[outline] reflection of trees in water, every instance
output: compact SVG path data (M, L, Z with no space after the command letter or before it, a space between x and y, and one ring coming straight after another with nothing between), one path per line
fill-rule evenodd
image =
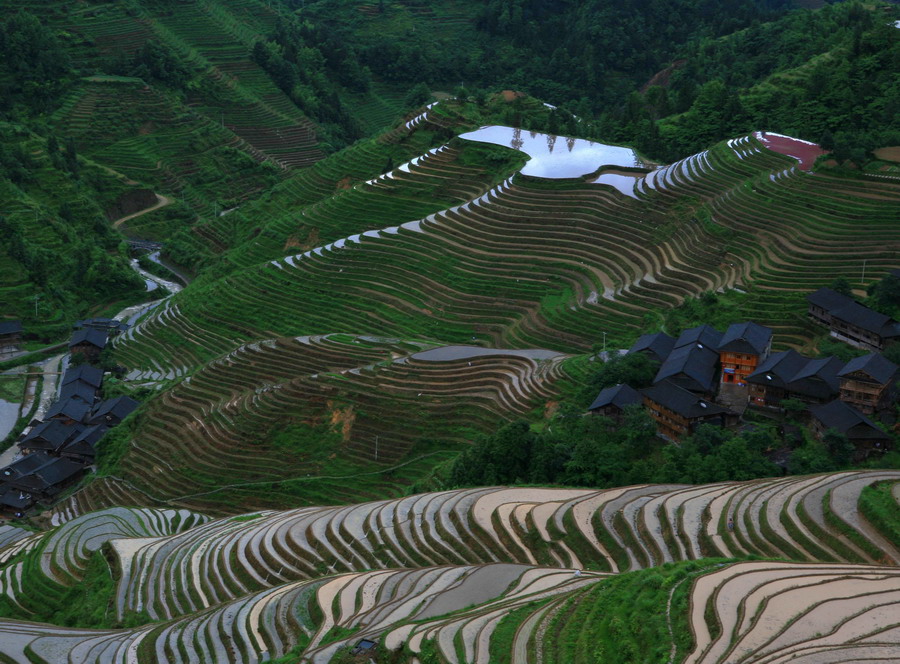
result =
M512 139L510 144L513 149L520 150L524 143L521 134L521 128L515 127L513 131Z
M548 152L552 153L558 136L552 135L546 135L546 139L548 150Z
M576 143L577 139L570 137L566 137L566 144L569 152L571 152L573 149Z

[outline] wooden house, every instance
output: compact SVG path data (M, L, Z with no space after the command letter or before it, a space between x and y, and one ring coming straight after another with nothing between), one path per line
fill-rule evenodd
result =
M116 426L140 405L137 401L126 396L121 396L107 400L98 404L87 420L87 424L94 425L101 424L108 427Z
M78 381L89 385L98 390L101 387L103 378L103 371L98 368L86 364L75 367L71 367L67 369L62 378L61 385L65 386L72 382Z
M712 348L700 343L691 343L674 349L662 364L654 379L654 383L668 381L690 391L700 394L712 395L715 391L717 366L719 357L718 353Z
M680 387L668 381L664 381L642 391L645 407L655 422L658 435L671 440L678 441L693 433L699 425L706 423L725 427L737 425L739 415L713 402Z
M767 358L771 351L772 329L750 322L731 324L722 337L717 349L719 353L719 361L721 365L721 382L745 386L747 377L754 372L759 364Z
M628 351L628 354L637 353L643 353L660 364L664 362L674 347L676 339L662 332L657 333L642 335L632 346Z
M815 321L828 326L832 337L858 348L874 351L882 351L886 344L900 337L900 325L890 317L875 311L859 303L854 299L827 288L822 288L808 296L808 315Z
M29 431L17 445L24 454L43 453L50 455L55 455L67 444L79 435L84 429L83 425L77 424L68 425L57 419L51 419L40 423Z
M86 428L62 447L59 452L60 456L66 458L85 464L93 464L96 457L96 446L105 434L108 428L102 425L95 425Z
M68 345L70 353L74 354L82 354L88 362L95 363L99 358L100 354L107 345L108 337L108 332L104 330L100 330L92 328L84 328L75 332L72 336Z
M776 409L780 409L782 400L789 398L788 383L806 364L809 360L792 349L772 354L761 363L754 372L748 375L746 379L749 390L749 403L755 406Z
M810 409L812 417L812 430L814 435L821 440L829 430L833 429L839 433L847 436L856 449L855 461L862 460L874 453L883 453L889 449L891 444L891 436L879 428L867 416L843 401L837 399L828 403L815 406Z
M58 400L51 405L45 416L49 420L59 420L68 425L76 423L84 423L91 410L91 406L75 399Z
M878 353L870 354L850 360L838 374L840 381L840 399L864 413L869 414L888 408L896 398L896 385L900 368Z
M643 403L643 396L639 392L625 383L603 389L588 409L592 414L604 416L621 423L626 406Z
M18 352L19 351L22 338L22 325L20 321L16 320L0 321L0 355Z
M783 399L797 399L810 404L824 403L835 398L839 392L839 381L837 375L843 364L834 357L817 359L807 358L792 350L771 354L746 380L749 388L750 403L754 406L780 410Z

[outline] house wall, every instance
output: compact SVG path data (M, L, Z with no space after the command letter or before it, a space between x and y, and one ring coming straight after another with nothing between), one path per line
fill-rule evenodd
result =
M760 360L760 356L755 354L746 354L730 352L723 352L719 354L722 367L721 380L722 383L746 384L746 378L756 370Z
M850 376L842 378L840 390L840 399L867 414L871 414L888 406L892 396L891 383L881 384L860 375L853 374Z

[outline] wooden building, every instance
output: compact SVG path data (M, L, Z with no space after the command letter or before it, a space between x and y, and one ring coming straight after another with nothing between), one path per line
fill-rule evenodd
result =
M616 422L621 422L623 417L625 408L630 405L643 403L643 396L639 392L625 383L603 389L588 409L592 414L604 416Z
M0 321L0 356L17 352L20 350L22 338L22 325L20 321L15 320L9 321Z
M72 336L68 345L70 353L83 355L88 362L95 363L99 358L100 354L107 345L108 337L108 332L104 330L100 330L92 328L84 328L75 332Z
M859 411L843 401L837 399L828 403L815 406L811 408L813 434L820 440L824 438L825 434L832 429L846 436L856 449L855 460L858 461L866 458L875 453L881 454L890 449L891 441L891 436L877 427L873 421Z
M870 354L850 360L838 374L840 381L840 399L864 413L869 414L888 408L896 398L896 386L900 370L898 366L877 353Z
M839 395L839 384L838 373L844 364L834 357L814 359L805 357L792 350L771 354L746 380L749 387L750 404L759 407L780 410L783 399L798 399L809 404L818 404L828 402Z
M731 324L722 337L717 349L719 353L719 361L721 365L721 382L730 384L745 385L747 377L754 372L759 364L767 358L771 351L772 329L750 322Z
M675 346L676 339L662 332L642 335L632 346L627 354L638 353L642 353L654 360L660 363L664 362Z
M699 425L706 423L726 427L737 425L740 415L668 381L664 381L642 391L645 407L655 422L659 435L670 440L678 441L693 433Z
M715 391L716 384L715 380L719 355L714 349L701 343L691 343L674 349L662 364L654 379L654 383L668 381L692 392L712 396Z
M140 405L137 401L126 396L120 396L102 402L96 406L94 410L87 419L87 423L91 425L103 425L109 427L117 426L132 412Z
M900 325L890 317L875 311L859 303L854 299L827 288L823 288L807 296L808 304L808 314L813 320L829 327L831 336L855 347L872 351L881 351L890 342L900 337Z

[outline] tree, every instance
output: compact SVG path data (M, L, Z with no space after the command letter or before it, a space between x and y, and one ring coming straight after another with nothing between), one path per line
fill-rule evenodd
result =
M830 288L835 291L844 295L852 296L852 288L850 282L844 277L837 277L830 283Z
M405 107L410 108L418 108L427 102L432 96L429 86L425 82L421 82L411 88L404 100Z

